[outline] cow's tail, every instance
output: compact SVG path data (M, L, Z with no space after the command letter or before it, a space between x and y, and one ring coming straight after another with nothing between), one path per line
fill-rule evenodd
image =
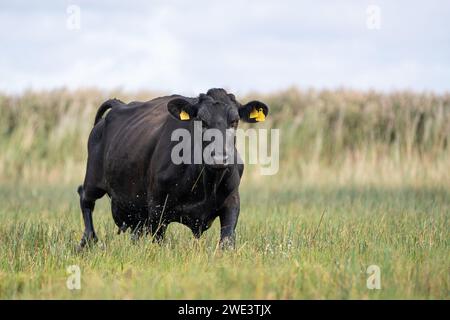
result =
M105 101L99 108L96 114L95 120L94 122L94 126L99 122L106 111L116 106L116 105L123 104L123 102L117 99L112 99Z

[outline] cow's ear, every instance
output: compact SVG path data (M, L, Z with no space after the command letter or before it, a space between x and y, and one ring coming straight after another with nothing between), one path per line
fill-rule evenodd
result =
M196 105L191 104L190 102L184 99L180 98L177 98L170 101L169 102L167 106L169 113L175 118L182 121L188 121L193 119L197 114L197 110Z
M246 122L252 123L259 122L263 122L268 114L269 109L268 106L263 103L259 101L252 101L244 105L239 108L239 114L241 119Z

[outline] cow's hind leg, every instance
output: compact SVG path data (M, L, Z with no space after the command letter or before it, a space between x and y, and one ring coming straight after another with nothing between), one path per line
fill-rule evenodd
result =
M133 243L138 243L138 242L146 232L147 228L144 223L140 222L138 222L137 225L131 227L131 239Z
M164 221L161 222L156 224L153 224L149 233L151 234L154 242L159 244L163 244L162 243L164 239L168 224L168 222Z
M149 221L148 225L147 234L151 235L154 242L160 244L163 242L168 225L170 221L164 211L165 211L168 197L167 194L163 205L157 205L151 197L150 198L148 210Z
M81 240L78 248L80 249L92 243L94 243L98 240L95 232L93 222L92 215L95 205L95 201L103 196L105 193L104 191L97 188L86 188L82 186L78 186L78 191L80 198L80 205L82 213L85 229Z

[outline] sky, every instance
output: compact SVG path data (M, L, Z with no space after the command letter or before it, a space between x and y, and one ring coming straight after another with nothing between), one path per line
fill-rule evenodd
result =
M102 89L153 90L184 94L197 94L213 87L223 87L236 93L270 92L294 86L301 88L331 89L335 88L374 89L382 91L405 90L445 92L450 90L450 1L364 1L269 1L265 0L195 1L146 1L142 0L120 1L58 0L26 1L0 1L0 91L14 94L30 89L97 87Z

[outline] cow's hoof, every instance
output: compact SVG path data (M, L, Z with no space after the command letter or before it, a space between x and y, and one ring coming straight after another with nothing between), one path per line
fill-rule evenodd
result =
M142 238L142 234L139 230L138 232L133 232L131 235L131 242L134 244L138 244L140 239Z
M164 237L158 236L153 236L152 238L152 242L158 245L163 245L164 241Z
M220 249L225 250L234 250L235 248L235 241L234 237L227 237L220 240Z
M82 239L81 240L76 249L78 253L79 252L82 251L85 247L89 247L93 245L98 242L98 238L94 235L90 235L90 236L83 235Z

